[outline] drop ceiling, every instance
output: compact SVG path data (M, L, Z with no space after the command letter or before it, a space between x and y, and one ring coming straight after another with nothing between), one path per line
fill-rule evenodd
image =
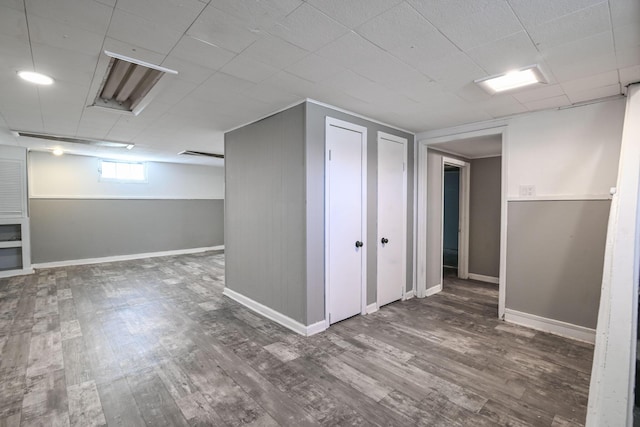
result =
M180 159L176 154L184 150L222 152L224 131L259 118L308 97L415 132L441 128L618 95L627 83L640 80L640 3L636 0L404 0L1 0L0 5L0 142L47 149L43 143L12 137L9 129L91 139L102 139L136 144L128 155L151 159L222 164L218 159ZM106 50L179 71L138 117L91 109L107 65L101 55ZM538 63L549 81L545 87L491 96L472 83L475 79ZM54 86L36 87L17 79L16 71L30 68L55 78ZM98 150L81 154L105 155Z

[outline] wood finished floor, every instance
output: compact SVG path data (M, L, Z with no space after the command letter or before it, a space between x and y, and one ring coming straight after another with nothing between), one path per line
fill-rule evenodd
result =
M54 425L173 426L197 425L252 426L361 425L396 426L577 426L584 422L593 346L500 322L496 319L497 293L495 285L449 279L441 295L395 303L373 314L352 318L332 326L328 331L309 338L301 337L255 314L222 295L224 279L224 254L207 253L105 264L41 270L33 275L0 280L0 426Z

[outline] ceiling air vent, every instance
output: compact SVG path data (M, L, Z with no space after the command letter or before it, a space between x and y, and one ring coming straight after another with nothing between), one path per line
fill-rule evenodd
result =
M59 142L63 142L87 145L100 147L117 148L125 148L130 149L134 147L134 144L128 143L110 141L87 139L44 134L20 131L12 131L16 136L49 140Z
M159 87L158 83L168 74L177 75L177 71L144 62L110 52L104 51L109 59L106 75L103 79L92 107L107 108L112 111L137 115L145 108L158 91Z
M177 154L181 155L200 156L217 158L224 159L224 155L222 154L213 153L197 151L187 150L180 152Z

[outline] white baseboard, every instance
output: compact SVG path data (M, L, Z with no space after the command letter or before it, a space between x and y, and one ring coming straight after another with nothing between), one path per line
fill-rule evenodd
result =
M437 285L427 289L426 288L425 297L428 297L438 293L442 291L443 287L441 283Z
M127 255L103 257L60 261L31 264L33 268L37 269L84 265L103 263L132 260L157 257L191 254L217 250L224 250L224 245L219 246L194 248L156 252L132 254Z
M596 330L552 319L546 318L531 314L508 309L505 309L505 321L534 329L576 340L593 344L595 342Z
M408 300L414 297L415 297L415 292L413 289L409 291L406 291L402 299L404 302L404 300Z
M326 328L325 320L306 326L299 322L258 302L237 292L225 287L223 293L226 296L255 312L303 336L308 336L316 334L325 330Z
M35 273L33 272L35 271L31 268L27 269L13 270L1 271L0 272L0 278L7 278L11 277L27 275Z
M499 278L497 277L482 275L473 273L469 273L468 276L469 279L479 281L496 284L499 284Z
M378 307L377 303L378 302L367 305L366 310L366 314L370 314L375 312L378 311Z

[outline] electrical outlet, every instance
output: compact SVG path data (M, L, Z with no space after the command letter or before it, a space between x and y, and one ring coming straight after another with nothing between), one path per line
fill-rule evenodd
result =
M532 197L536 195L535 185L520 185L519 188L519 195L522 197Z

